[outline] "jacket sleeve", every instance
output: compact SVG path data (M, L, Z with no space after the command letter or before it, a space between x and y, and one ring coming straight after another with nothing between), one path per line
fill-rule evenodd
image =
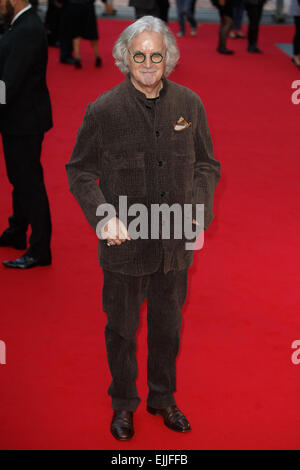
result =
M70 190L78 202L86 218L93 229L95 230L100 218L96 215L96 211L99 205L106 202L103 194L98 184L97 180L100 175L100 155L101 148L100 144L101 140L101 129L99 123L96 122L92 112L93 103L90 103L87 107L85 115L81 126L79 129L76 142L70 160L66 165L66 169L69 183Z
M11 50L7 59L5 62L1 80L5 83L6 91L6 104L9 105L14 98L22 89L23 84L35 63L39 60L40 35L38 30L27 28L17 28L16 30L6 34L13 34L13 41Z
M195 141L195 150L196 158L194 168L193 195L193 204L204 204L204 229L207 229L214 217L213 210L213 204L214 192L220 176L220 163L213 157L213 146L207 120L205 109L201 101L199 99L198 116L194 137Z

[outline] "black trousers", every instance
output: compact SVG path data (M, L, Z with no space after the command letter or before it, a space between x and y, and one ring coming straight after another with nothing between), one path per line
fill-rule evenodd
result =
M59 38L60 46L60 60L66 60L72 58L73 50L73 42L72 37L69 26L70 19L69 5L68 3L64 3L60 13L60 31L59 35L60 39Z
M293 41L293 51L294 55L299 55L300 53L300 16L294 16L295 28L295 33Z
M169 4L169 0L158 0L157 2L159 9L159 15L160 19L161 19L167 23L168 23L168 16Z
M107 314L107 323L105 329L105 336L108 361L112 379L108 392L112 399L112 409L117 410L135 411L140 401L136 385L137 371L136 348L136 334L139 324L141 303L147 298L147 318L148 330L147 339L148 347L147 380L149 391L147 399L147 405L157 408L164 408L176 403L173 395L176 390L176 359L180 344L181 310L186 298L187 288L188 269L180 271L171 271L164 275L161 269L153 274L142 276L132 276L103 270L104 280L102 295L103 309Z
M248 44L251 45L257 45L259 29L263 8L264 3L260 0L259 4L253 4L245 2L244 6L247 12L249 20L248 31Z
M44 134L22 136L3 134L2 136L5 160L8 178L13 187L12 196L13 210L13 214L9 219L9 229L16 238L21 238L25 236L29 225L31 226L32 232L29 241L31 246L26 253L34 257L47 257L50 255L51 221L49 204L43 177L43 170L40 162L42 143Z
M160 10L158 6L158 5L153 8L147 9L143 8L135 7L135 13L136 19L138 19L144 16L148 16L148 15L156 17L160 17Z

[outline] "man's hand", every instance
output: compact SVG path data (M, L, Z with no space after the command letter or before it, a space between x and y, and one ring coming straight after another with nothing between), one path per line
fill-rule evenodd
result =
M101 230L101 236L103 240L106 240L108 245L120 245L127 240L131 240L128 232L123 222L116 217L112 217L109 221Z

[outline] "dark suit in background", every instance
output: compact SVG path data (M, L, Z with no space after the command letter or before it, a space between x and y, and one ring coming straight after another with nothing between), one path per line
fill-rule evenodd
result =
M260 24L264 6L267 0L244 0L244 6L246 10L249 19L248 26L248 34L247 32L248 40L248 50L252 48L257 48L259 29Z
M35 11L31 8L20 15L7 30L0 41L0 79L6 84L6 105L0 105L0 130L2 134L3 146L8 178L13 187L13 214L9 219L9 227L2 236L13 239L19 247L26 246L26 234L28 226L31 225L32 233L30 239L30 247L26 254L46 262L51 259L50 247L51 229L51 220L48 199L44 183L43 170L40 162L41 150L44 133L52 127L52 117L50 99L46 81L47 56L48 52L46 37L43 25Z
M135 7L136 20L137 19L138 19L142 17L142 16L149 15L157 17L161 16L160 15L160 10L158 4L156 0L130 0L129 5Z
M168 16L169 4L169 0L157 0L157 2L159 9L159 15L160 19L161 19L167 23L168 23Z

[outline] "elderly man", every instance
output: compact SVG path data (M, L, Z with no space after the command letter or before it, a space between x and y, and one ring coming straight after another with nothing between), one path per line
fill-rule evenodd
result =
M105 330L106 345L112 380L109 390L112 400L113 416L110 428L113 436L121 441L133 437L133 414L140 401L137 391L136 335L141 304L147 297L148 351L147 380L149 388L147 412L162 416L167 427L180 433L191 430L188 420L177 407L174 396L176 389L176 358L179 347L182 307L186 298L188 269L193 259L193 251L185 249L186 238L163 237L163 229L159 226L159 236L137 237L133 235L117 207L120 196L126 196L131 209L138 203L149 209L156 205L179 206L205 204L204 226L205 230L213 218L212 205L214 192L220 173L220 164L213 158L212 144L205 113L201 100L194 92L165 78L173 70L179 57L176 41L164 22L149 15L138 20L127 28L116 42L113 53L118 67L127 75L126 80L88 105L70 162L66 165L70 187L92 227L100 232L99 253L104 276L102 303L108 318ZM96 209L108 203L116 209L116 216L103 219L103 212Z
M27 246L27 229L31 226L30 246L22 256L13 260L3 262L4 266L9 268L26 269L51 264L51 219L48 199L44 182L42 166L40 160L44 133L52 127L52 117L50 99L46 81L46 72L48 51L46 37L43 25L31 5L25 0L0 0L0 12L9 26L0 43L0 80L4 82L6 90L6 97L5 104L0 104L0 131L2 135L4 153L8 178L13 187L13 213L9 220L9 226L0 237L0 246L11 246L17 249L25 250Z

